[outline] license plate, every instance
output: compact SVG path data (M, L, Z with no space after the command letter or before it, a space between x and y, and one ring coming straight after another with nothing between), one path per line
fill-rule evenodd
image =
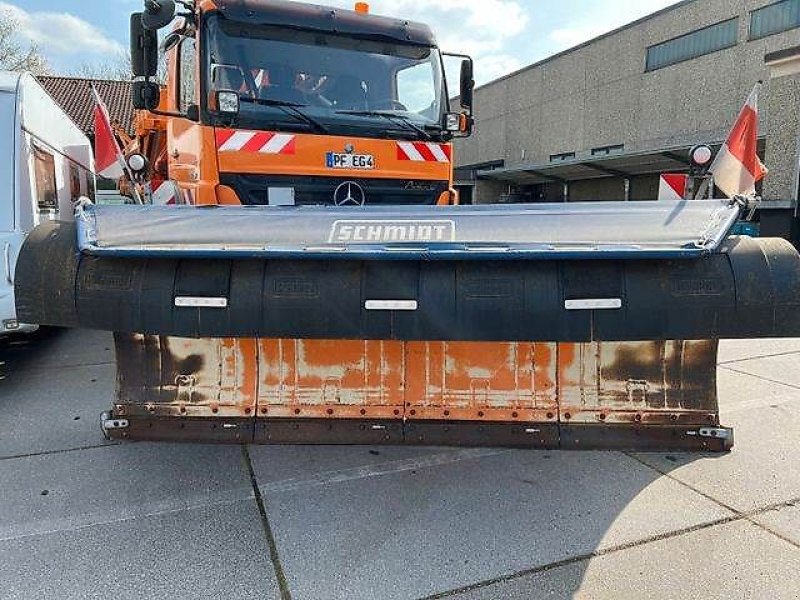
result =
M347 169L370 170L375 168L375 160L373 155L366 155L328 152L326 156L327 167L333 169Z

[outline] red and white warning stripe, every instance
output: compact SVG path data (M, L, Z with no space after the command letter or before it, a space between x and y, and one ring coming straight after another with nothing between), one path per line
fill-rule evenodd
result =
M216 139L219 152L242 152L281 155L290 155L295 154L296 135L282 133L224 129L218 129L216 133Z
M149 185L148 195L150 199L150 203L157 206L185 204L194 204L193 194L188 190L181 189L174 180L153 179Z
M661 201L679 201L684 200L688 186L689 176L685 174L671 174L667 173L660 176L659 194L658 199Z
M445 144L418 142L397 142L397 159L403 161L427 162L450 163L451 150L449 145Z

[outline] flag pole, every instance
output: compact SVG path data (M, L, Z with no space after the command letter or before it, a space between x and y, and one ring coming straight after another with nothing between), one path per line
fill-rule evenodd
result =
M143 200L136 185L131 169L125 160L124 155L115 136L108 111L104 101L95 87L94 84L90 84L96 104L99 108L102 114L104 125L113 143L116 161L130 182L135 200L137 204L144 204ZM97 144L97 131L95 131L95 147Z

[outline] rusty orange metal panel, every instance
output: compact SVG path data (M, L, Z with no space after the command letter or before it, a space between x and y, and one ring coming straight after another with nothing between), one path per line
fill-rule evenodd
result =
M378 341L347 341L289 340L259 340L259 373L258 412L259 416L302 418L402 418L404 395L403 387L404 361L402 342Z
M255 414L256 402L256 340L238 339L187 339L131 334L115 334L117 358L117 395L114 412L119 415L150 414L158 416L218 417L247 417Z
M424 342L406 344L406 418L414 420L448 420L545 422L558 420L558 406L556 394L556 345L524 343L466 343Z
M709 424L718 422L716 380L716 362L718 343L711 341L667 341L663 342L644 342L569 344L559 344L559 401L562 420L575 423Z

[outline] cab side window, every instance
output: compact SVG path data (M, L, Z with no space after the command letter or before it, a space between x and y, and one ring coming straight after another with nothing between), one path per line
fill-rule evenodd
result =
M35 195L39 211L55 212L58 208L58 200L55 165L55 160L53 154L39 147L34 145L33 150L35 181Z
M397 107L412 112L422 114L435 113L437 106L436 84L432 76L430 65L426 63L422 63L403 69L396 74Z
M196 43L194 38L190 37L185 37L181 42L178 49L178 105L180 110L185 112L188 107L193 104L197 104L195 97L196 71Z

